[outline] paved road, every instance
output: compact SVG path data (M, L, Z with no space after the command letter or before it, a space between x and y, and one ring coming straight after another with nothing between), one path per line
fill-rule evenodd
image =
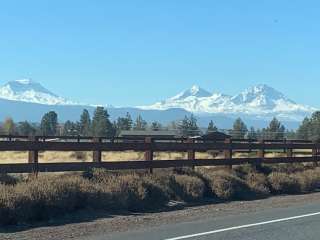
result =
M105 240L109 239L116 240L124 240L128 239L133 240L140 240L144 239L151 240L178 240L187 239L192 240L196 239L205 240L209 239L222 240L254 240L258 239L269 240L320 240L320 202L316 203L284 208L277 208L265 210L260 210L252 213L229 215L225 217L213 217L198 221L181 223L161 226L154 228L145 229L137 231L122 233L114 233L110 235L103 235L91 236L83 239L98 240Z

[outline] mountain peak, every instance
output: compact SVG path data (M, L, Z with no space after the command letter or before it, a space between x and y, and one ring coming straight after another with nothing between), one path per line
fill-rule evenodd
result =
M197 85L193 85L191 88L184 91L180 93L172 98L171 99L171 100L175 100L184 99L190 97L208 97L212 95L211 93L205 90L199 86Z
M248 104L252 106L262 106L271 108L274 107L275 103L278 101L284 101L290 103L295 104L295 102L287 98L284 94L265 84L258 84L258 85L248 88L239 94L233 97L232 96L232 101L236 104Z
M190 93L192 93L194 95L198 93L200 90L201 92L201 90L200 86L196 85L193 85L190 89Z
M39 83L27 78L25 79L20 79L7 82L3 87L7 88L9 90L10 88L13 92L17 93L21 93L29 91L39 92L51 95L55 97L59 97L44 87Z
M233 97L228 95L217 93L212 94L196 85L193 86L189 89L182 92L176 96L149 106L142 106L143 109L156 109L161 110L173 108L182 108L193 113L204 114L227 114L239 116L245 115L248 116L255 116L258 118L262 118L268 116L283 118L297 119L305 116L315 110L314 108L298 104L288 98L282 93L271 87L266 84L259 84L246 89Z
M52 105L61 105L72 104L71 102L53 93L44 87L39 83L27 78L25 79L21 79L10 81L1 87L0 88L0 98L9 100L26 102L43 104Z
M260 84L256 85L245 90L244 92L251 92L256 94L261 93L270 93L278 95L285 96L282 93L276 90L272 87L266 84Z
M18 80L14 80L11 82L16 82L21 84L28 85L32 83L32 80L30 79L16 79Z

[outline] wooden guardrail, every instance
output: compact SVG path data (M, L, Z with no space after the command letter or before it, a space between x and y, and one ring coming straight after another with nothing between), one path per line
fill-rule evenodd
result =
M232 167L232 165L251 164L257 166L263 164L309 162L317 162L320 160L319 155L320 144L307 141L293 140L289 141L285 140L278 141L272 140L259 141L251 139L226 139L225 141L203 140L201 138L191 139L182 138L154 139L149 137L144 139L135 139L115 138L111 139L103 138L81 137L42 137L0 136L0 155L2 151L28 151L28 163L0 164L0 172L11 173L63 172L68 171L84 171L91 168L100 167L112 170L133 169L149 169L152 174L154 168L188 167L205 166L221 166L226 165ZM38 151L89 151L93 152L93 157L92 162L74 162L52 163L39 163ZM102 160L102 152L107 151L126 151L128 150L145 152L145 159L128 161L107 162ZM154 152L186 152L188 157L186 160L154 160ZM223 152L224 159L196 159L196 152L206 152L208 151ZM254 157L235 158L233 154L238 152L244 153L255 153ZM287 154L282 157L266 157L266 153L279 152Z

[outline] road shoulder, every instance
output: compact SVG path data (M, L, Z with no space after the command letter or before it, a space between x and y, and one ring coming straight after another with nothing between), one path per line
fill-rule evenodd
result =
M213 204L209 202L200 206L188 206L179 210L152 213L117 215L108 216L102 212L82 212L72 216L67 217L61 220L48 223L47 226L27 226L16 228L0 229L0 239L35 239L40 240L44 239L48 240L90 238L90 236L101 235L119 232L124 232L155 227L177 223L194 221L223 216L228 216L245 214L273 208L285 208L310 203L320 202L320 193L311 193L313 194L282 196L271 197L267 199L241 202L234 202Z

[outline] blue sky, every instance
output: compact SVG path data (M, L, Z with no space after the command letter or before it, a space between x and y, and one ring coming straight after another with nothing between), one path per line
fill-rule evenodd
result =
M40 82L55 93L83 102L96 103L109 103L117 106L149 104L170 96L195 84L212 91L234 94L252 85L266 83L283 92L295 101L319 107L320 71L319 63L320 49L320 1L273 0L197 1L178 0L144 1L71 0L65 1L33 0L23 1L12 0L0 2L0 85L7 81L27 77Z

